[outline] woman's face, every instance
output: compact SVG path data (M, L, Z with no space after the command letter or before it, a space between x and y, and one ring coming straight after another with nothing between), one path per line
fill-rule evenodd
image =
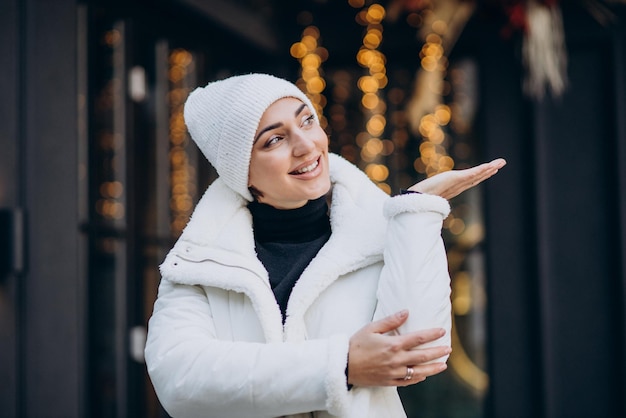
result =
M258 200L279 209L292 209L304 206L308 200L319 198L330 190L330 182L328 162L328 137L313 116L313 112L300 100L288 97L278 100L268 107L260 120L252 150L249 172L249 185L260 191L262 195Z

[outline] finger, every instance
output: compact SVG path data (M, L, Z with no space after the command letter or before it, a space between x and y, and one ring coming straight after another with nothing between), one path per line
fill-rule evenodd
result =
M440 361L446 356L452 352L449 346L438 346L437 347L421 348L417 348L408 351L402 354L401 364L423 365Z
M498 172L498 169L494 167L489 167L486 169L476 174L471 180L471 185L474 186L486 180L494 175Z
M482 182L496 174L507 162L503 159L497 159L488 163L484 163L478 166L468 169L464 180L466 180L462 183L462 187L471 187L476 185Z
M370 332L383 334L392 331L396 329L405 322L408 317L408 310L403 310L388 316L382 319L372 322L363 328L366 329Z
M494 169L495 172L506 165L506 160L502 159L503 158L498 158L486 163L481 164L477 166L467 169L468 170L478 174L486 172L493 172Z
M498 158L493 160L479 165L472 168L479 168L483 169L488 168L494 168L499 169L506 165L506 160L502 158Z
M477 169L470 178L471 178L472 187L480 183L496 174L506 163L506 161L502 159L498 159L491 162L483 164L479 166L475 167Z
M487 178L498 172L498 170L504 166L504 160L494 160L494 161L487 163L482 164L469 170L473 170L472 176L479 178Z
M397 386L406 386L422 382L428 377L430 377L440 373L447 369L447 365L444 363L433 363L428 365L418 366L412 366L413 374L409 373L406 367L402 368L398 373L399 378L395 380L397 382ZM408 378L410 374L410 379Z
M471 186L475 186L490 178L498 172L498 169L492 168L480 174L477 178L473 179Z
M422 345L429 342L437 340L445 335L445 330L441 328L434 328L430 329L422 330L402 335L398 337L402 339L401 345L404 349L409 350L413 349Z
M494 166L498 169L502 168L503 167L507 164L507 161L505 159L501 158L498 158L493 160L488 164L490 164Z

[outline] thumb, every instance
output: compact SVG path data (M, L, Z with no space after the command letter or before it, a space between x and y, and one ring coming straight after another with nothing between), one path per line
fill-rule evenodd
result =
M405 309L379 320L371 323L368 327L370 332L383 334L396 329L404 323L407 319L409 313L407 309Z

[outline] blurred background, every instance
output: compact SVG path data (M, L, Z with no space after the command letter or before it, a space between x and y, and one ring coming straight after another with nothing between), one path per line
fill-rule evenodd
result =
M401 392L409 417L456 418L609 418L626 416L626 1L489 0L92 0L1 0L0 7L0 382L0 417L165 417L146 374L142 351L159 280L158 265L187 222L195 203L216 174L186 134L181 108L191 88L240 72L268 72L291 80L310 95L331 138L331 148L362 168L379 187L391 194L435 173L467 167L502 156L509 164L489 182L454 199L443 233L449 255L454 319L452 355L447 372Z

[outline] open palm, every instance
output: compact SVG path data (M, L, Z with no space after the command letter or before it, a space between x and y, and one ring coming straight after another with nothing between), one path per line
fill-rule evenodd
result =
M499 158L489 162L467 169L447 171L437 174L411 186L408 190L413 191L440 196L448 200L473 187L479 184L497 173L499 169L506 165L506 160Z

